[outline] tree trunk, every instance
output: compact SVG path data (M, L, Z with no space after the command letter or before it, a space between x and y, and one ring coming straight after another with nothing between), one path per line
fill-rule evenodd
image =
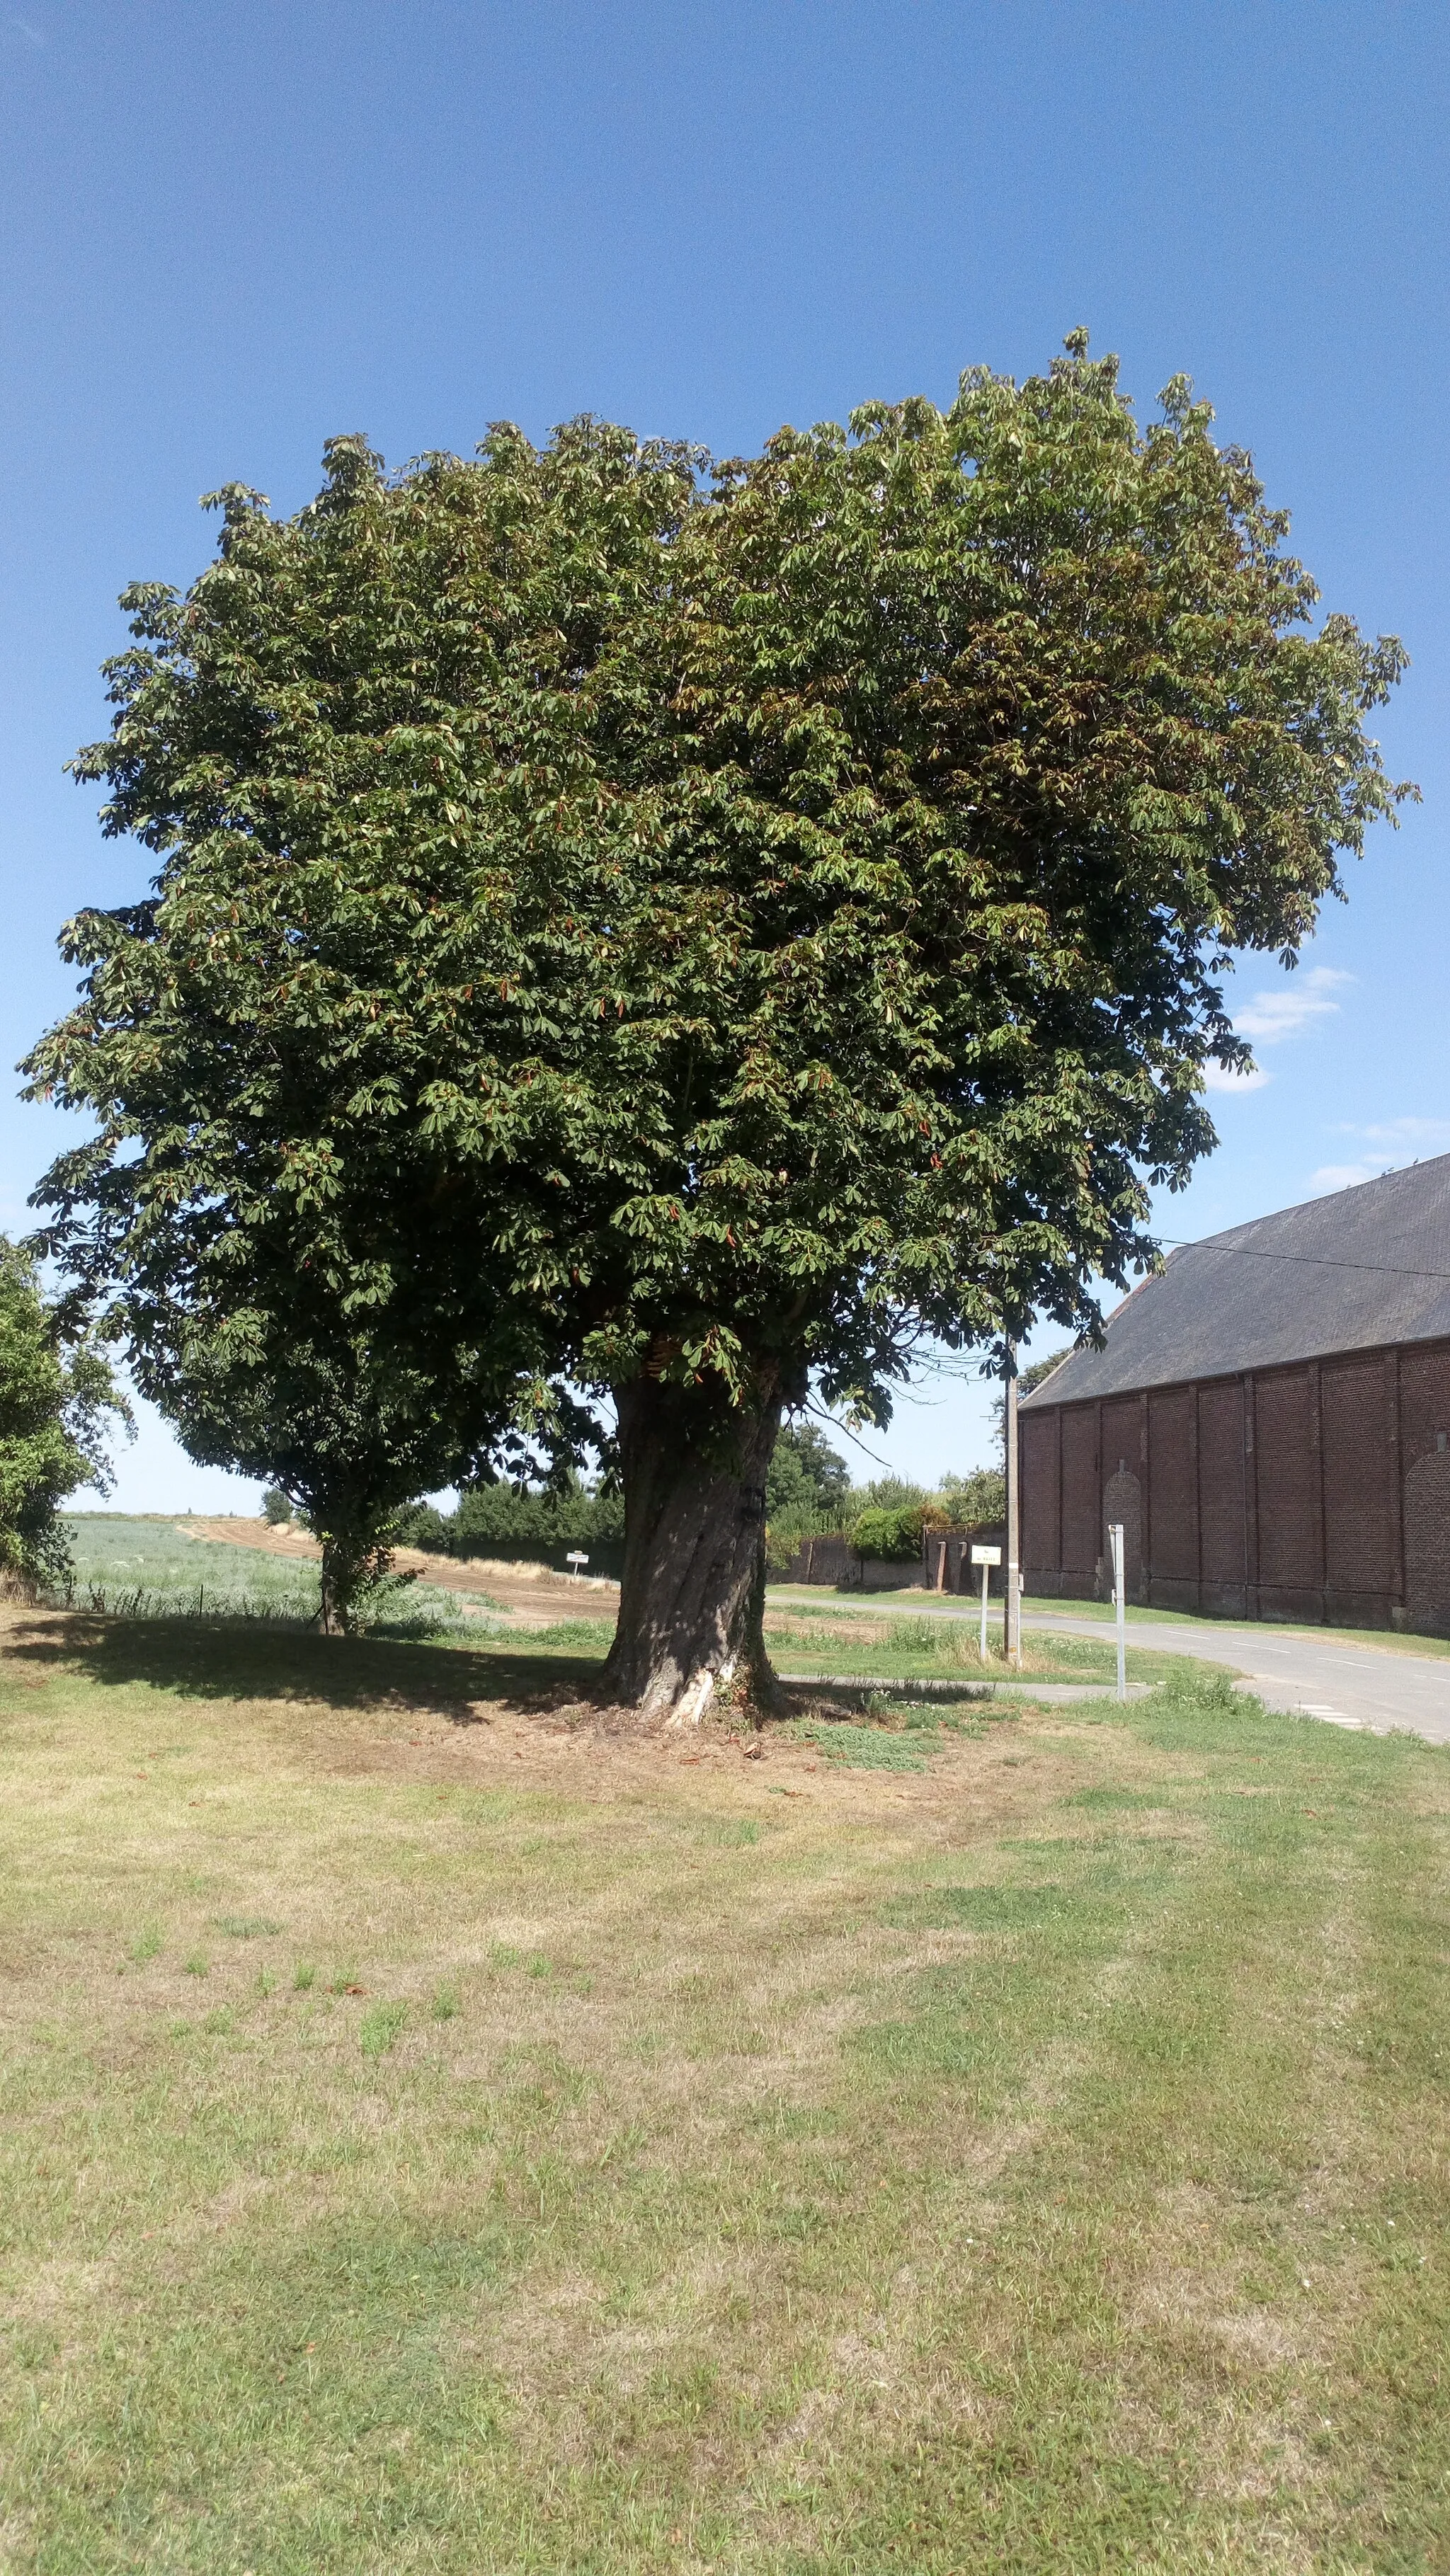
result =
M326 1533L322 1539L319 1628L323 1635L340 1636L350 1632L355 1551L348 1541Z
M617 1630L604 1675L616 1701L646 1717L683 1725L699 1722L719 1682L743 1669L754 1698L767 1700L775 1686L761 1635L765 1572L765 1480L783 1409L777 1381L743 1408L728 1410L698 1389L665 1384L647 1374L616 1391L625 1509L625 1556Z
M385 1511L337 1504L313 1510L308 1516L321 1543L319 1628L324 1635L345 1636L356 1630L359 1607L387 1581L393 1560L384 1535L388 1525Z

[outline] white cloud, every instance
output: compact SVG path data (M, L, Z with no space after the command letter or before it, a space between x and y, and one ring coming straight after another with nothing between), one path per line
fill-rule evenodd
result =
M1308 1185L1310 1195L1326 1194L1363 1183L1382 1176L1386 1167L1381 1159L1367 1160L1358 1163L1328 1164L1320 1167L1311 1175Z
M1435 1119L1414 1114L1376 1123L1341 1122L1333 1132L1361 1143L1365 1149L1356 1161L1326 1164L1314 1172L1308 1184L1311 1194L1330 1192L1374 1179L1424 1156L1450 1151L1450 1119Z
M1435 1119L1416 1115L1408 1115L1378 1123L1342 1123L1336 1132L1363 1141L1366 1147L1401 1156L1432 1155L1450 1150L1450 1118Z
M1235 1015L1238 1033L1257 1042L1271 1044L1297 1033L1316 1019L1337 1011L1339 1004L1331 997L1336 989L1354 980L1341 970L1318 966L1295 974L1284 986L1261 990Z
M1317 967L1297 972L1291 981L1252 994L1234 1017L1235 1032L1260 1046L1271 1045L1293 1036L1318 1019L1336 1012L1340 1005L1333 997L1336 989L1354 980L1347 972L1327 967ZM1273 1077L1257 1063L1245 1072L1210 1065L1204 1069L1204 1089L1219 1094L1247 1093L1263 1088Z
M1257 1066L1245 1071L1240 1071L1211 1064L1204 1067L1204 1087L1211 1092L1232 1094L1256 1091L1265 1086L1272 1078L1269 1072Z

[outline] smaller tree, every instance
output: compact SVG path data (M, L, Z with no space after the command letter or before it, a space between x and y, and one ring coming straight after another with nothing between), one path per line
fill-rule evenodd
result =
M32 1258L0 1236L0 1588L28 1591L64 1571L68 1552L58 1513L62 1500L85 1485L105 1492L110 1482L103 1437L108 1413L130 1423L129 1409L116 1391L108 1364L85 1335L68 1332L63 1311L46 1307L39 1290Z
M788 1527L805 1535L808 1526L823 1528L839 1525L852 1488L849 1468L816 1424L790 1423L781 1430L766 1475L766 1512L771 1527Z
M160 1404L193 1460L267 1479L322 1543L320 1628L330 1636L351 1633L367 1597L389 1578L399 1517L416 1496L478 1474L497 1450L527 1466L531 1455L479 1378L475 1354L457 1348L451 1385L441 1355L427 1366L364 1317L348 1317L342 1296L298 1282L290 1299L280 1270L254 1280L254 1301L227 1315L197 1306L146 1345L132 1341L144 1391ZM529 1389L510 1389L519 1413L527 1408Z
M940 1504L950 1528L964 1532L993 1525L1003 1520L1006 1508L1005 1477L1000 1467L974 1469L964 1476L949 1474L942 1478L938 1490Z
M485 1481L461 1494L456 1511L447 1518L425 1504L406 1515L398 1533L405 1543L462 1557L557 1561L573 1548L588 1554L593 1572L616 1572L624 1539L623 1498L567 1468L542 1484L536 1481L521 1487L502 1480Z
M291 1523L294 1517L291 1499L280 1488L272 1487L265 1492L262 1505L263 1516L270 1525L279 1526Z

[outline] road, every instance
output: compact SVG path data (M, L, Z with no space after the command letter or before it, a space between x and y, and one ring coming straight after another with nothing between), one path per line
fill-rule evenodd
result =
M1268 1708L1297 1712L1335 1724L1382 1733L1403 1729L1433 1743L1450 1743L1450 1659L1360 1645L1335 1638L1332 1631L1312 1636L1263 1624L1228 1626L1218 1623L1133 1621L1127 1630L1130 1647L1192 1656L1229 1665L1244 1675ZM1102 1639L1112 1625L1100 1620L1033 1614L1025 1625Z
M1185 1620L1161 1623L1134 1617L1127 1630L1129 1647L1195 1657L1224 1664L1239 1672L1269 1708L1300 1713L1334 1724L1381 1733L1404 1730L1434 1744L1450 1744L1450 1658L1356 1644L1337 1637L1334 1632L1304 1633L1267 1624ZM1109 1619L1032 1612L1024 1626L1105 1640L1114 1633ZM976 1621L978 1608L937 1598L911 1603L911 1611ZM1000 1626L1000 1604L993 1603L994 1626Z

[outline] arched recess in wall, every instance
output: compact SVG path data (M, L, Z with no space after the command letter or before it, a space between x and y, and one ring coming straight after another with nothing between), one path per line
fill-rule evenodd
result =
M1450 1448L1437 1448L1420 1457L1406 1472L1404 1483L1404 1512L1406 1611L1410 1627L1424 1631L1450 1633Z
M1124 1533L1125 1584L1128 1599L1137 1603L1145 1598L1142 1543L1143 1525L1141 1485L1138 1477L1122 1462L1107 1483L1104 1495L1101 1595L1110 1599L1113 1587L1111 1542L1107 1533L1114 1524L1122 1523Z

